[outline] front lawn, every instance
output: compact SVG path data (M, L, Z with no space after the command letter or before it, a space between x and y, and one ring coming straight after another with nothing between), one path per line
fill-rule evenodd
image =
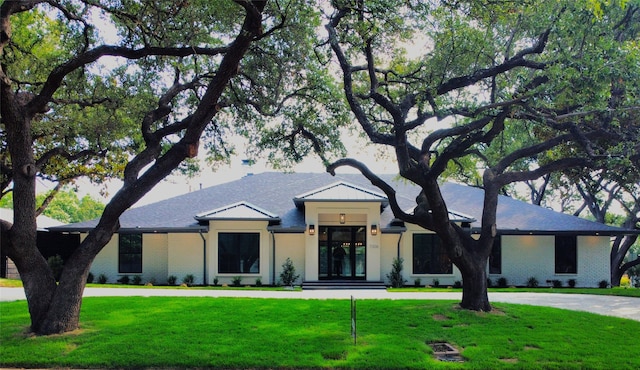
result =
M0 303L0 367L137 368L176 367L203 368L431 368L532 368L577 369L581 368L640 369L640 357L633 353L633 341L640 329L640 322L558 309L496 303L497 311L490 313L476 313L457 309L454 301L362 300L357 301L357 345L351 336L350 300L295 300L228 298L117 297L113 298L85 298L82 310L81 330L69 334L47 337L36 337L26 334L29 319L25 301ZM447 342L461 350L465 363L450 363L434 360L429 342Z

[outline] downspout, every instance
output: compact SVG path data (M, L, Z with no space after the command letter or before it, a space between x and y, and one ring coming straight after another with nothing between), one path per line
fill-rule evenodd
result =
M400 258L401 242L403 234L403 232L400 232L399 234L399 238L397 244L397 256L398 260Z
M202 239L203 243L203 285L208 285L207 276L207 254L206 249L207 251L207 245L206 240L201 230L198 232Z
M276 275L275 269L276 267L276 248L275 235L273 230L268 231L270 232L272 239L272 274L271 285L276 285L276 279L275 281Z

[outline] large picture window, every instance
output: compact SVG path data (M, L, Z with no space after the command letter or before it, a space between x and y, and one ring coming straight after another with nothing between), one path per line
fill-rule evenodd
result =
M413 274L452 274L452 264L445 250L439 237L434 234L413 234Z
M119 273L142 273L142 234L119 234Z
M555 236L555 273L564 274L577 274L577 240L576 236Z
M501 274L502 270L501 241L501 236L495 236L491 252L489 259L489 274Z
M259 273L259 255L260 247L259 243L260 237L259 233L218 233L218 273Z

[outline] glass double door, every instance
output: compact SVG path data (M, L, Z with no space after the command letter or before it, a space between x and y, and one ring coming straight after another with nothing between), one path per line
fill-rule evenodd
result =
M354 279L366 279L366 226L319 226L319 279L326 279L344 280Z

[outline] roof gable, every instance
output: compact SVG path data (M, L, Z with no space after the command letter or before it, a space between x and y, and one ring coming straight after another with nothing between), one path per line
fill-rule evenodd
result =
M199 221L214 220L260 220L273 221L279 219L277 215L245 201L241 201L199 214L195 216L195 219Z
M318 202L339 201L360 202L380 202L384 208L388 205L388 198L383 194L372 191L344 181L340 181L310 191L299 195L293 198L295 205L299 208L303 206L305 202L309 201Z

